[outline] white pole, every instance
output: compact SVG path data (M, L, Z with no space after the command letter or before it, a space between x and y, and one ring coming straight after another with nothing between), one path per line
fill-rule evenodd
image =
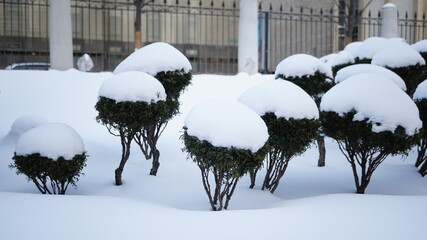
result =
M398 37L397 6L391 3L386 3L388 4L383 5L381 9L381 21L380 36L386 38L394 38Z
M71 9L70 0L51 0L49 10L49 33L50 55L50 61L52 69L63 70L67 70L73 67L73 53L72 36L71 13Z
M239 32L238 45L238 72L244 72L250 74L254 74L258 72L258 0L240 0Z

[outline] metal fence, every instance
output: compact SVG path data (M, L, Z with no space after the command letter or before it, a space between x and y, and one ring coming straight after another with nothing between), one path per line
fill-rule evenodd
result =
M156 0L142 8L141 20L142 26L142 41L143 45L159 41L168 42L181 51L190 61L195 73L215 73L232 74L237 72L237 46L239 10L237 1L212 1ZM273 72L277 64L286 57L298 53L306 53L319 57L337 51L343 47L344 38L340 31L341 27L339 13L333 9L296 9L289 6L281 6L277 10L269 6L260 5L258 26L259 32L259 64L261 72ZM134 51L136 7L133 1L113 0L71 0L73 35L74 62L86 52L91 56L95 65L94 71L111 71L125 58ZM49 62L49 43L48 38L49 0L0 0L0 69L15 62ZM427 38L427 24L424 14L421 19L411 18L406 15L399 18L399 34L410 43ZM371 36L378 36L381 23L381 16L369 16L357 18L355 40L362 40Z

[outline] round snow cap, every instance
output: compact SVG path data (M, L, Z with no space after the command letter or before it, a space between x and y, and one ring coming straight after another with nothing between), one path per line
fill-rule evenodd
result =
M327 77L332 78L332 72L331 67L326 64L319 59L313 56L306 54L296 54L286 58L279 63L276 68L275 76L282 75L286 77L300 77L309 75L313 75L317 71L326 75Z

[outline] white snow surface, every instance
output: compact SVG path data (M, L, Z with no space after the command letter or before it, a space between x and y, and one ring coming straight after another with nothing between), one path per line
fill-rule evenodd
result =
M375 54L373 58L371 63L375 65L386 67L395 68L411 66L418 64L425 65L425 61L419 52L408 46L400 45L401 46L390 47L382 50Z
M196 137L200 140L205 140L217 147L221 147L243 149L250 150L254 153L264 146L269 137L267 127L264 121L251 109L238 101L230 99L213 99L201 103L195 106L186 117L185 122L185 126L189 135Z
M427 39L425 39L420 41L419 41L411 45L411 47L415 50L420 53L425 52L427 52Z
M404 39L400 38L396 38L388 39L380 37L372 37L365 39L359 47L355 56L359 58L360 59L372 59L376 54L382 50L389 48L398 48L404 46L409 46Z
M344 49L344 51L350 52L353 56L357 56L359 47L362 45L362 42L358 41L354 42L352 42L346 45Z
M25 132L31 129L40 125L48 123L48 122L44 117L37 115L33 114L29 114L20 117L14 121L11 127L10 132L12 135L19 137Z
M422 122L419 118L419 112L417 106L407 94L385 77L376 74L368 73L362 73L351 77L330 89L323 97L320 106L321 111L330 111L338 113L341 116L353 110L356 111L353 121L362 121L366 119L372 124L372 132L390 131L394 132L398 126L402 126L408 135L412 135L418 132L422 126Z
M138 102L155 103L159 101L163 101L166 99L166 95L165 90L163 86L157 79L150 75L146 73L137 71L130 71L117 74L106 80L101 86L99 90L99 96L100 96L115 100L118 102L123 102L127 101L132 102Z
M413 98L414 100L418 100L427 99L427 81L424 80L424 81L419 84L414 94Z
M277 65L275 74L277 77L280 73L286 77L300 77L310 75L314 75L315 72L318 71L322 73L331 78L333 78L331 67L317 58L313 56L306 54L295 54L284 59Z
M114 71L114 74L116 74L128 71L140 71L145 72L153 76L160 72L165 71L165 72L169 71L184 70L185 74L192 70L191 65L189 61L181 52L171 45L167 43L161 42L156 42L143 47L130 55L119 64Z
M348 66L344 68L340 69L335 77L335 83L339 83L347 79L352 76L362 73L371 73L381 75L386 78L390 80L403 90L406 91L406 85L403 79L398 75L392 71L383 67L371 64L357 64L349 66Z
M355 59L355 58L350 52L346 51L340 51L340 52L328 59L328 60L326 63L330 65L332 67L345 64L350 64L354 63Z
M297 119L319 119L319 112L315 102L303 89L293 83L286 80L272 80L259 85L255 86L247 91L241 96L239 97L238 101L246 105L256 112L260 117L270 112L275 114L279 118L284 118L288 121L290 118Z
M240 179L230 202L229 210L221 212L212 212L201 182L200 169L192 161L186 160L187 154L181 150L184 146L180 138L185 117L196 104L215 97L236 99L252 87L274 79L274 75L254 75L240 74L233 76L211 75L195 75L187 91L182 94L180 109L182 113L171 120L159 140L158 144L161 166L156 177L150 176L151 161L146 161L136 145L132 145L131 154L123 174L123 186L114 186L114 172L120 160L121 150L119 138L109 134L105 127L95 121L97 113L94 107L97 101L97 93L101 85L113 73L84 73L76 70L64 71L10 71L0 70L0 137L7 135L14 121L24 114L37 114L53 122L63 122L73 127L82 136L89 158L75 189L70 187L65 196L52 196L40 194L32 182L27 182L25 175L17 175L7 167L12 161L14 146L0 140L0 239L27 240L121 239L125 240L154 239L184 239L188 240L239 239L253 240L285 238L289 239L348 240L379 240L423 239L425 235L423 231L427 209L427 178L421 178L414 165L417 156L415 147L404 160L401 156L389 156L376 170L364 195L356 194L351 168L333 140L325 138L327 153L326 167L317 168L318 150L314 144L303 154L292 160L274 195L260 189L265 172L264 168L260 169L255 188L249 189L250 179L246 176Z
M328 54L319 58L321 61L325 63L330 59L338 53L330 53L332 54Z
M20 156L24 156L38 153L42 156L56 160L60 157L62 157L66 160L71 160L75 155L84 153L85 151L83 141L79 134L71 127L63 123L47 123L31 129L21 135L16 144L15 153Z

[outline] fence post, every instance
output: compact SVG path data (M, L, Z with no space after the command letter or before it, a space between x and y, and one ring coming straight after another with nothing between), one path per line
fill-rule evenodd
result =
M49 14L49 38L50 58L51 68L59 70L67 70L73 67L73 54L72 35L71 12L71 7L70 0L63 0L59 1L50 1Z
M398 37L398 30L397 13L397 9L396 5L389 3L384 5L383 5L381 9L381 21L380 36L386 38L393 38Z
M254 74L258 72L258 0L240 0L239 32L238 45L238 72L245 72L250 74Z

